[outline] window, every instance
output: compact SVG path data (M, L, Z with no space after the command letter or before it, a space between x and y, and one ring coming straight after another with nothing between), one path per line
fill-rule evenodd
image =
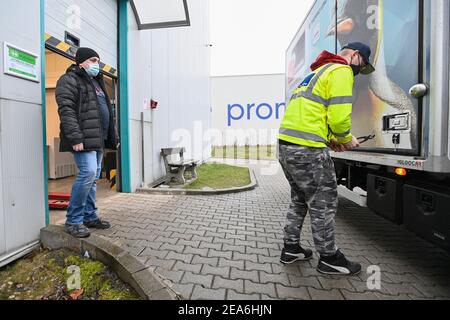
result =
M165 28L189 26L190 24L189 14L187 0L132 0L131 3L138 25L139 30Z
M76 47L80 47L80 38L77 37L70 33L66 31L65 32L65 43L66 43L72 46Z

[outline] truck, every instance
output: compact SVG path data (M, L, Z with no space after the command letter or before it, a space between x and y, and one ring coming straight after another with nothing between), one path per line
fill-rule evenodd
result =
M335 165L340 195L368 208L375 213L405 227L421 237L445 249L450 250L450 114L449 110L450 90L449 78L450 68L449 58L450 44L450 0L316 0L286 51L286 97L287 105L293 92L310 72L310 65L323 49L337 54L345 44L352 42L363 42L370 46L376 72L368 76L361 75L355 78L352 129L353 135L368 140L356 150L342 153L331 152Z

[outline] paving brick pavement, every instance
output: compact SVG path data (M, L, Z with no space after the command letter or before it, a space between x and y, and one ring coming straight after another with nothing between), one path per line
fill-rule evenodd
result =
M104 217L112 222L113 228L98 233L124 248L162 276L177 291L186 299L228 299L232 300L289 299L450 299L450 255L444 251L412 234L402 226L398 226L342 198L336 220L336 237L338 245L347 256L362 263L364 272L358 276L349 278L319 275L316 270L317 255L314 260L285 267L278 261L283 242L283 229L285 216L290 200L289 186L277 163L259 163L249 164L255 171L259 186L255 190L237 194L213 196L169 196L130 194L119 194L99 201L98 205ZM365 272L370 265L377 265L381 270L381 290L368 290L367 281L370 275ZM314 248L308 219L301 235L304 247Z

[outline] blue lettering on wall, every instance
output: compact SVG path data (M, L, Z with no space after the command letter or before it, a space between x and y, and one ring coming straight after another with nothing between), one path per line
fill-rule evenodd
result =
M286 105L283 101L283 103L277 103L276 106L276 118L277 120L280 119L280 109L283 108L283 112L287 111L286 110Z
M243 107L239 104L235 104L231 105L228 105L228 126L232 126L231 125L232 120L236 121L241 120L245 113L245 111ZM234 108L238 108L240 112L240 115L238 116L233 116L233 109L236 109Z
M227 118L228 116L228 126L231 127L233 122L242 120L244 117L248 120L251 120L255 117L260 120L266 121L274 117L277 120L279 120L281 116L281 111L285 112L286 107L286 103L276 103L274 107L268 103L262 103L258 104L250 103L245 105L237 104L229 104Z
M257 105L253 104L248 104L247 107L247 119L250 120L251 120L251 109Z
M263 120L267 120L271 118L273 113L273 109L272 109L271 105L270 105L266 103L261 103L257 108L256 114L258 118ZM265 108L269 111L267 116L262 116L261 114L261 110Z

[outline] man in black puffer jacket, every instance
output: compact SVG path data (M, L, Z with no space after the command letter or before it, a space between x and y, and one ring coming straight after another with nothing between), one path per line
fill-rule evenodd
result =
M76 55L76 65L72 65L58 81L56 89L56 99L61 123L60 130L60 152L72 152L79 171L79 173L73 186L67 214L66 231L73 236L79 238L90 237L90 232L88 228L101 229L110 229L110 224L98 217L98 210L96 206L96 194L97 186L96 181L100 178L104 148L116 149L118 145L118 139L112 109L99 66L100 57L94 50L87 48L79 48Z

